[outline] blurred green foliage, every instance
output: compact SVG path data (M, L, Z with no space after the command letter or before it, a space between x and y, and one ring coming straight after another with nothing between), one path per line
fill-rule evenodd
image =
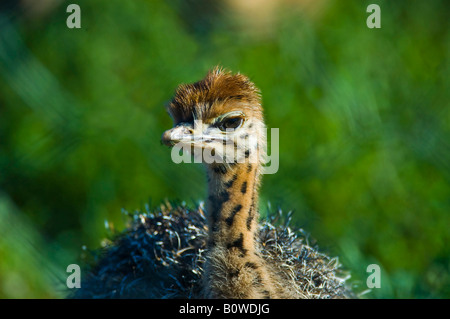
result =
M200 80L208 69L218 64L250 76L262 92L267 126L280 128L280 168L278 174L264 176L261 200L262 212L267 202L286 210L295 210L296 225L307 230L330 255L337 255L352 275L352 280L364 290L368 264L380 264L382 271L381 287L366 296L373 298L450 298L450 203L449 8L447 1L318 1L318 10L307 10L300 0L278 5L269 24L260 23L257 10L238 14L225 2L191 1L96 1L76 0L82 10L82 29L66 28L66 1L46 14L34 15L30 8L11 7L0 14L0 298L63 297L67 264L79 262L84 247L95 250L110 231L124 229L126 220L120 211L142 208L149 200L153 207L165 199L182 199L193 205L206 196L202 167L196 164L173 164L168 149L160 145L160 136L172 123L164 108L178 84ZM368 29L366 8L372 2L381 6L382 29Z

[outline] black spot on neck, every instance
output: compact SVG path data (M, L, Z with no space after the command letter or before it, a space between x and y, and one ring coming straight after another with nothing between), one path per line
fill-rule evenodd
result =
M211 206L212 211L210 213L212 217L212 221L215 225L216 222L217 224L218 218L222 210L223 204L229 200L230 196L229 192L225 191L222 191L215 195L211 195L207 198L210 200Z
M253 190L251 202L251 205L249 210L247 219L246 224L248 232L249 231L251 230L252 221L253 221L255 214L255 195L256 191L254 188Z
M225 221L229 227L231 227L234 221L235 215L242 209L242 205L239 204L233 208L233 210L230 215Z
M243 256L242 257L247 253L247 248L246 250L243 246L243 239L244 241L243 233L240 233L240 234L239 238L232 242L227 245L227 249L231 249L235 248L239 249L242 253Z
M227 189L228 188L232 187L233 183L237 180L238 175L236 174L234 174L232 178L228 181L224 183L224 185Z
M241 193L244 194L246 193L247 189L247 181L244 181L242 184L241 189Z
M225 174L227 171L226 167L223 165L217 165L213 167L213 171L218 174Z
M254 217L252 213L252 207L249 212L249 214L246 221L247 230L250 231L251 229L251 225Z

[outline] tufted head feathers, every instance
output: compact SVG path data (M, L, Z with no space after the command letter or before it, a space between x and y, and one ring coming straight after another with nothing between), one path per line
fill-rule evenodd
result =
M233 74L217 67L208 73L204 79L192 84L184 84L179 86L173 99L168 107L168 111L174 121L174 127L163 134L162 139L163 143L170 146L176 145L188 149L192 152L197 148L207 152L209 160L201 159L208 164L245 162L249 160L256 162L260 160L262 152L259 152L265 144L264 125L259 91L247 77L241 74ZM201 152L203 157L205 152Z
M174 121L175 125L181 122L190 122L197 118L207 123L218 116L234 110L244 111L248 117L249 116L262 119L259 90L255 86L247 77L239 73L234 75L230 72L226 71L216 66L213 70L209 71L204 79L192 84L184 84L179 86L174 97L169 105L168 110Z

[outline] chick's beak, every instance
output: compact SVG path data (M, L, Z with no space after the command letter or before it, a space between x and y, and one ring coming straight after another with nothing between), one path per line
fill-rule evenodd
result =
M181 123L176 126L164 132L161 139L162 144L169 146L173 146L178 143L181 142L187 143L191 142L193 135L193 128L191 124L187 123Z

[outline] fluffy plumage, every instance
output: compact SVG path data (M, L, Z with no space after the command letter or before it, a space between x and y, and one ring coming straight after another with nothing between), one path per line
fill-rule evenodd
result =
M202 298L202 278L204 270L208 233L205 214L202 208L191 209L184 205L174 205L166 204L155 210L130 214L132 221L130 227L115 237L108 246L96 252L91 262L91 270L84 273L81 288L74 291L73 298ZM289 226L290 216L277 212L259 225L257 240L263 257L268 263L277 267L276 271L282 274L283 281L281 284L290 286L296 294L308 298L321 299L354 297L351 291L345 284L345 273L341 270L338 260L319 252L316 247L310 246L302 230L292 230Z

